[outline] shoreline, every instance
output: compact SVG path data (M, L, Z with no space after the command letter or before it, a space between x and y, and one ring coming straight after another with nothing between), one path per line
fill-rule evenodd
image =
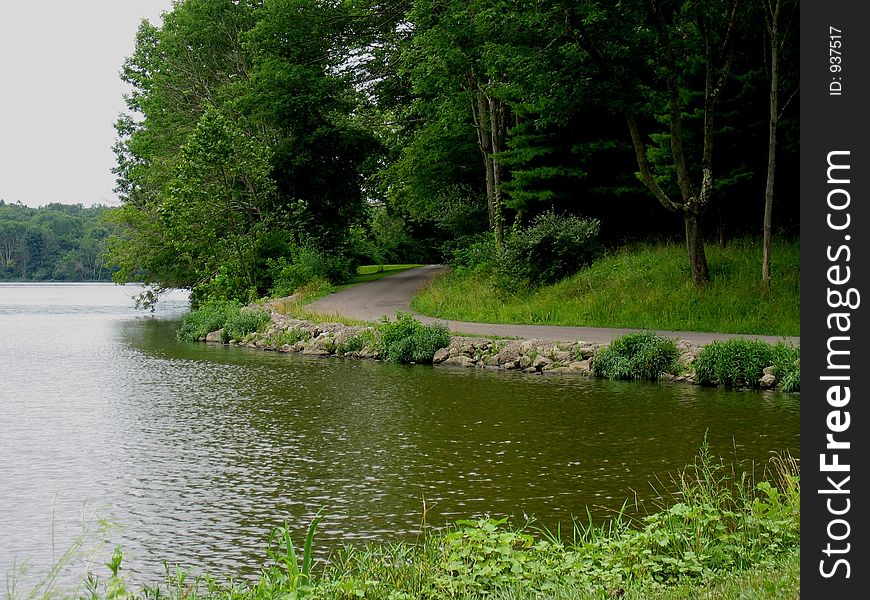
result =
M432 362L433 367L473 368L541 375L551 375L593 377L592 362L595 355L610 344L580 340L570 341L545 340L536 338L504 339L495 337L451 335L450 345L436 350ZM383 360L378 350L359 342L364 336L373 337L378 329L370 325L348 325L337 322L317 322L294 318L278 312L268 304L263 307L269 311L270 323L264 330L245 335L243 339L224 340L223 330L214 331L198 339L202 342L323 358L338 357L371 360ZM678 359L680 374L664 373L658 380L697 385L693 362L705 345L682 339L676 341L680 355ZM737 388L758 391L775 390L780 383L769 366L755 387Z

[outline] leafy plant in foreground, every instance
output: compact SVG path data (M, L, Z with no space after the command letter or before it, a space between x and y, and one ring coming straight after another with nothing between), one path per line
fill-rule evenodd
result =
M289 530L286 526L278 528L274 531L270 539L270 544L275 547L266 553L283 571L286 575L286 585L292 590L309 590L313 586L312 573L313 556L312 551L314 538L317 528L323 517L318 514L309 525L303 547L303 553L300 564Z

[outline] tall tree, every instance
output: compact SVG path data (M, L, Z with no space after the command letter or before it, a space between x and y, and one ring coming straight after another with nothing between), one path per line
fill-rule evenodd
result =
M227 297L242 299L270 291L275 260L294 257L295 248L304 244L327 254L340 253L350 227L362 214L361 165L376 149L372 136L353 125L354 88L337 67L346 55L339 46L349 22L342 3L304 0L184 0L164 16L162 28L143 23L137 36L136 49L122 72L135 89L128 99L129 114L118 120L118 189L125 203L113 216L124 229L111 243L119 280L138 279L164 286L194 288L194 298Z
M786 49L786 44L789 40L789 34L798 3L796 0L764 0L763 5L764 20L767 34L769 86L769 118L767 171L765 183L763 229L762 279L765 286L769 286L771 273L772 227L772 215L776 169L777 135L780 120L790 98L780 107L781 58Z
M697 284L706 283L710 278L701 225L701 216L711 201L714 188L713 156L715 111L730 73L733 52L732 43L737 20L738 0L719 2L713 0L674 6L655 0L647 0L647 15L656 34L660 50L660 63L666 84L668 140L679 193L678 199L669 195L657 180L650 162L646 146L635 115L627 114L628 127L636 153L641 179L665 208L683 214L686 242L693 280ZM701 141L700 178L693 181L690 172L689 156L684 143L684 99L691 86L692 72L696 66L700 68L701 87L703 91ZM697 56L699 65L692 64Z

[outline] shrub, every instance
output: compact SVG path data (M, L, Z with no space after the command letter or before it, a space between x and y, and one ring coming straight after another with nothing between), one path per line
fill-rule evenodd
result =
M340 255L329 255L318 249L307 246L301 246L293 250L291 259L283 257L270 261L272 287L270 291L271 295L277 297L290 295L313 280L320 278L336 283L346 280L352 275L352 266L350 260Z
M570 215L559 216L551 210L537 216L529 226L506 239L498 267L499 281L504 287L532 286L553 283L578 271L589 264L600 254L601 248L598 241L599 221L592 219L585 219Z
M229 316L224 325L222 338L224 342L234 339L238 340L249 334L259 330L262 326L270 321L270 316L267 311L260 309L248 309L246 308L234 313Z
M794 366L799 357L799 349L795 348L783 343L772 344L759 340L740 338L735 338L725 341L716 341L704 347L694 361L695 377L697 382L703 384L722 384L732 386L742 386L756 387L765 367L773 366L775 374L789 381L789 386L799 385L799 367Z
M475 269L479 267L488 267L497 263L498 253L494 235L490 232L470 236L466 236L457 240L454 247L449 251L451 256L448 263L455 268Z
M374 348L377 344L373 330L365 330L350 337L343 343L339 344L336 350L337 354L342 355L362 351L365 347Z
M396 320L391 322L385 317L379 326L380 338L378 344L378 349L385 360L398 363L431 363L435 353L438 349L448 346L450 342L450 333L445 325L425 325L414 319L411 315L399 312L396 316Z
M209 333L223 328L230 317L239 313L240 309L239 303L232 301L215 300L204 304L189 313L183 318L182 323L177 333L177 339L184 341L196 341Z
M677 360L680 354L675 342L668 338L649 332L627 334L614 340L611 344L599 351L592 360L592 371L596 376L611 379L634 379L657 380L665 373L677 373Z

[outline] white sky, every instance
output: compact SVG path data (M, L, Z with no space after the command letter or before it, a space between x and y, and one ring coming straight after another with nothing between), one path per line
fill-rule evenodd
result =
M118 76L123 62L133 51L136 31L142 17L159 26L161 13L171 9L172 0L0 0L0 199L37 207L51 202L118 205L114 191L114 155L111 149L116 137L112 124L124 107L122 96L128 89Z

